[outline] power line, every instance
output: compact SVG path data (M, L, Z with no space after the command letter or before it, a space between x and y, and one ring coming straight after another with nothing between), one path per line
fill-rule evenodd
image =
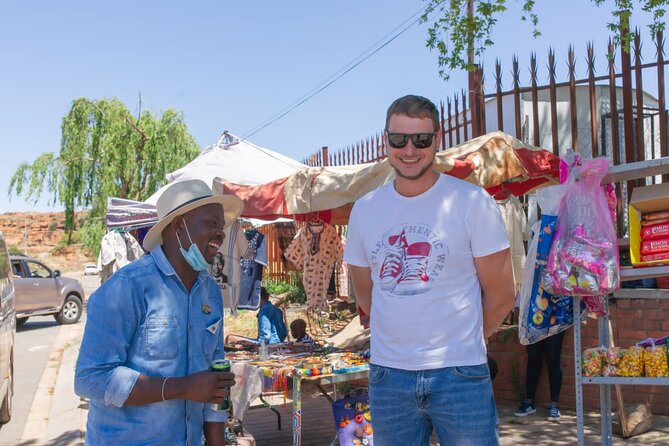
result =
M324 90L368 59L393 41L404 33L415 24L420 22L420 17L416 17L422 14L430 7L428 6L419 10L392 30L353 60L323 81L307 93L271 117L248 132L242 139L246 139L262 130L280 119L316 95ZM396 31L405 25L405 27L393 35Z

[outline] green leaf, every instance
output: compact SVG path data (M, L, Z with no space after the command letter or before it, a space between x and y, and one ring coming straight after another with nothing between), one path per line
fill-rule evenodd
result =
M506 11L507 0L479 0L475 2L476 12L473 18L467 17L468 7L468 0L424 0L427 4L425 12L421 18L423 23L431 23L428 32L427 47L438 52L438 69L441 77L448 81L450 71L454 69L472 70L473 66L467 61L470 47L475 55L481 56L485 49L493 45L490 35L500 15ZM653 14L653 22L649 27L653 34L665 28L664 14L669 0L607 0L589 0L599 7L606 2L613 3L614 9L612 13L614 20L607 25L613 36L612 40L615 46L621 44L629 52L632 33L625 33L621 24L629 23L635 3L640 5L642 10ZM521 20L532 22L532 36L536 38L541 35L538 25L539 19L535 11L536 0L523 0Z

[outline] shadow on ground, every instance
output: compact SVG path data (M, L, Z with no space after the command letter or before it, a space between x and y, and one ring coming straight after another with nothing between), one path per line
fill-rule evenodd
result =
M44 328L52 327L60 324L56 320L50 321L49 320L31 321L29 320L21 326L16 329L17 333L23 332L27 332Z

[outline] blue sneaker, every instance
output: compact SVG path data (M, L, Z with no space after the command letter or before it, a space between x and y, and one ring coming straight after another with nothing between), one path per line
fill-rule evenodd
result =
M561 414L557 405L555 404L551 404L548 409L547 420L555 422L560 421L561 417Z
M524 417L528 415L532 414L536 412L536 407L530 402L526 400L521 404L519 408L515 411L514 415L520 417Z

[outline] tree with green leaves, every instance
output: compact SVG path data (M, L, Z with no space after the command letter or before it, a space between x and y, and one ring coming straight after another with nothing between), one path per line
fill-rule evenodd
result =
M471 71L475 69L473 56L481 56L485 48L492 46L494 42L490 38L491 32L498 19L507 9L507 0L424 0L429 4L421 18L424 23L431 22L428 32L427 47L439 51L438 62L440 76L448 81L450 71L454 69L465 69ZM669 0L589 0L598 6L613 1L614 5L613 17L608 27L613 34L613 41L616 46L621 44L628 50L633 34L627 29L635 4L639 5L644 12L652 13L654 20L650 27L652 33L663 30L665 25L664 16ZM522 0L522 13L521 20L532 22L534 37L541 35L538 26L538 16L535 11L536 0ZM437 11L434 19L429 18Z
M81 238L85 246L94 253L98 252L100 239L104 233L104 220L108 197L112 196L137 200L147 199L165 180L165 175L195 158L199 152L198 146L188 130L181 113L171 109L157 115L145 110L135 117L122 102L114 99L90 100L83 97L74 101L69 112L63 119L61 127L62 133L60 151L57 155L52 152L43 153L31 164L23 161L10 180L9 195L13 193L35 203L45 191L51 194L50 204L62 204L65 209L65 228L70 242L75 229L75 214L78 210L89 209L88 217L83 224Z

